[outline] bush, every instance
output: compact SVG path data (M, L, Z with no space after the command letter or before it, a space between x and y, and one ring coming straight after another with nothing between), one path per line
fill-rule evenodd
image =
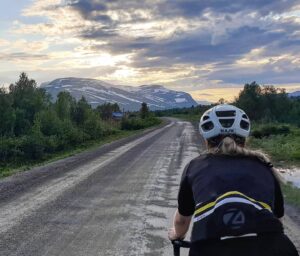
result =
M159 119L155 117L150 117L145 119L137 118L123 118L121 124L121 129L124 130L137 130L142 129L159 124L161 122L160 119Z
M56 152L59 148L61 144L60 145L60 141L59 138L55 135L51 135L53 136L45 137L44 142L46 143L44 144L45 148L45 152L48 153L52 153Z
M43 158L45 151L45 142L44 137L40 136L36 136L30 135L29 136L25 136L23 142L21 146L21 149L24 153L25 157L29 160L38 160Z
M106 136L118 133L120 129L120 124L118 123L110 124L103 122L101 122L102 132L104 133L101 135Z
M150 117L146 119L145 120L146 127L148 127L160 124L161 122L161 120L155 117Z
M130 118L132 119L127 118L123 118L121 122L121 129L124 130L136 130L143 129L145 127L142 120L138 118Z
M96 139L103 136L106 132L107 134L107 126L105 130L105 128L103 124L100 120L96 113L91 114L93 115L88 116L90 117L85 121L84 126L84 130L91 138L92 139Z
M299 150L291 153L291 158L296 160L300 160L300 148Z
M272 135L288 135L290 132L290 127L287 125L265 124L267 125L263 125L253 130L251 134L253 137L258 138L260 139L264 137L268 137Z
M251 137L249 141L249 145L254 148L258 148L263 150L271 156L272 156L273 160L280 161L287 161L293 164L298 163L300 159L300 135L297 136L294 132L287 135L272 135L268 137L261 138L257 138Z
M60 144L59 145L58 150L62 150L71 146L77 145L83 142L86 138L86 136L80 129L73 125L71 121L69 120L65 120L62 122L62 126L60 134L58 136L60 140Z
M17 138L13 137L1 137L0 142L0 162L4 163L18 158L22 156L23 154L23 153L20 149L20 144L21 140Z
M41 124L41 131L45 136L49 136L59 134L59 133L61 129L61 122L56 113L54 110L48 110L42 112L37 115L40 120Z

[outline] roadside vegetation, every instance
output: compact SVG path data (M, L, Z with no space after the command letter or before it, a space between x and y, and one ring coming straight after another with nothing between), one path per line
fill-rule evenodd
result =
M273 163L275 167L289 168L290 167L295 166L300 168L300 128L294 125L288 124L282 124L275 123L271 124L254 124L253 131L247 144L252 148L262 150L270 156ZM294 186L291 182L287 182L286 184L282 184L282 189L286 202L300 208L300 189Z
M248 115L252 124L252 130L251 135L248 141L248 145L254 149L260 149L269 155L275 166L287 168L293 166L300 167L300 98L290 98L284 89L279 89L272 86L261 86L255 82L249 84L245 84L244 88L233 102L228 103L236 106L244 110ZM176 117L193 122L199 122L200 118L203 112L214 105L209 106L199 106L191 108L157 112L157 116L171 116ZM287 202L300 207L300 190L289 183L283 185L283 192ZM225 99L220 99L218 103L225 103Z
M252 148L261 150L269 155L275 167L289 168L290 167L295 166L300 168L300 128L294 125L288 124L283 124L274 123L270 124L254 124L253 131L247 144ZM291 182L287 182L286 184L282 184L282 189L286 202L295 206L300 207L300 189L294 186Z
M83 97L78 101L67 92L63 92L59 93L55 102L51 101L51 96L42 89L38 88L35 81L28 78L26 74L22 73L17 82L9 86L9 91L0 90L0 176L7 176L14 172L14 169L34 165L39 163L66 156L93 146L98 145L131 135L138 132L142 129L159 124L161 120L153 115L149 110L146 103L143 103L139 112L131 113L121 113L118 105L109 103L99 106L94 110ZM112 113L117 113L122 116L114 120Z
M286 202L289 204L293 205L299 208L300 210L300 189L296 187L292 184L290 183L286 183L288 184L282 184L281 186L285 201Z
M158 118L151 112L149 110L146 103L141 103L141 108L139 113L132 113L127 117L129 118L123 118L121 124L121 129L124 130L137 130L142 129L156 125L160 124L161 120L161 119Z
M252 124L252 131L249 141L249 145L253 148L261 149L270 155L277 164L300 165L300 98L289 98L284 89L276 88L273 86L261 86L254 82L249 84L245 84L244 88L233 102L228 103L237 106L245 111L248 115ZM200 105L192 108L176 109L155 112L157 116L171 116L194 122L199 122L201 115L208 109L215 105L205 106ZM220 99L218 104L225 103L224 99Z
M263 124L254 124L252 133L248 142L249 146L256 149L261 149L269 155L272 159L276 166L281 166L286 167L295 165L300 166L300 128L294 125L288 124L280 124L276 123L268 124Z

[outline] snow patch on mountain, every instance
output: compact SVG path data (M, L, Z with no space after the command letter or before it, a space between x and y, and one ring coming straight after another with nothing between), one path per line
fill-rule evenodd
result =
M189 107L198 105L196 101L187 93L168 89L160 85L144 85L136 87L130 86L115 85L95 79L71 78L62 78L54 80L54 81L41 84L41 87L51 94L54 100L61 91L67 91L78 100L83 96L84 96L93 107L106 103L118 103L121 109L133 111L140 109L142 102L146 102L151 110L161 110L165 109Z
M175 101L178 103L186 102L186 99L184 98L175 98Z

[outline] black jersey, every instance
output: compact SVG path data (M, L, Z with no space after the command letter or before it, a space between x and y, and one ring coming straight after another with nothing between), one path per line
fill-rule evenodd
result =
M196 241L209 239L222 238L230 236L237 236L270 232L282 232L282 225L278 219L284 215L283 199L280 186L272 171L271 167L264 163L253 157L237 157L222 155L207 154L198 157L191 161L184 171L181 182L178 197L178 209L180 214L186 216L194 215L194 222L191 241Z

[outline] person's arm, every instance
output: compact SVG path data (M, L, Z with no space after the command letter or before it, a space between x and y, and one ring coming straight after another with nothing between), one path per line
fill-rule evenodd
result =
M178 196L178 208L175 213L173 222L173 226L169 231L169 240L183 239L189 228L190 222L195 209L195 204L192 189L187 176L188 166L187 166L184 171L181 180Z
M284 201L280 184L280 178L277 172L274 168L272 168L272 172L274 176L275 193L274 208L274 213L276 217L277 217L280 221L284 215Z
M190 223L192 218L192 216L184 216L180 214L178 210L176 210L173 222L173 226L169 231L169 239L171 240L184 239L187 232L189 228Z

